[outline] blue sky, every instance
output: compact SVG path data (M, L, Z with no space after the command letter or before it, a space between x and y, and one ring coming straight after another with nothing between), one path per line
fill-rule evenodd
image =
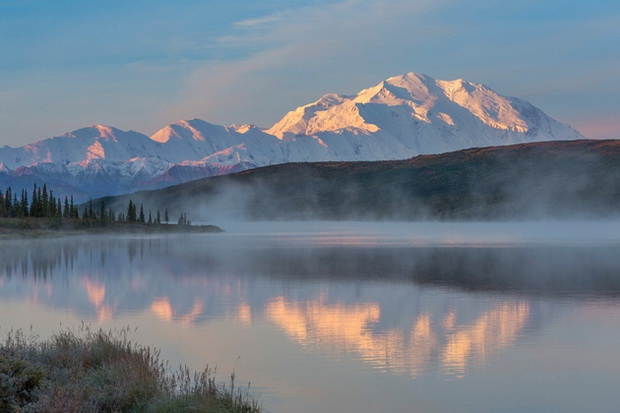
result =
M0 0L0 145L19 146L95 123L151 134L173 121L197 117L216 124L253 123L267 128L295 107L312 102L327 92L351 94L397 74L417 71L439 79L463 79L488 85L500 94L524 98L560 121L570 124L591 138L620 137L620 0L289 0L239 1L223 0L133 1Z

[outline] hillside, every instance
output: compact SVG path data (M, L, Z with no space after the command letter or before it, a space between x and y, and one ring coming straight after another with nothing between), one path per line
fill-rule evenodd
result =
M137 193L127 196L106 199L106 204L122 210L130 198L137 202L143 202L147 209L170 208L172 217L179 211L187 211L195 221L227 216L257 219L493 219L536 217L584 217L616 215L620 213L620 140L580 140L576 141L532 143L500 147L477 148L436 155L423 155L400 161L293 163L254 169L227 176L207 178L164 189Z

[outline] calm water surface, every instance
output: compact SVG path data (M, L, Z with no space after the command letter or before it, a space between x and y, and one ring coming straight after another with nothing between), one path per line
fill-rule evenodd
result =
M160 348L164 359L198 369L215 365L223 382L234 369L238 384L249 383L270 412L620 412L620 223L614 222L448 223L261 223L227 224L225 234L81 237L31 240L5 240L0 242L0 332L3 336L12 328L30 329L42 337L84 321L98 328L138 327L131 337L142 344Z

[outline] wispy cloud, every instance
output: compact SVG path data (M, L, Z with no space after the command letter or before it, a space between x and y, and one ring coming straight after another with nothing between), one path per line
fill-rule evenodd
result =
M270 15L252 19L248 19L237 21L233 25L237 27L251 27L262 26L262 25L274 23L280 21L284 17L284 13L278 13Z
M245 121L268 126L277 120L274 115L280 116L294 107L319 98L322 93L353 91L379 81L385 76L424 67L416 56L416 47L432 41L433 37L449 36L451 31L441 31L424 22L424 13L457 0L424 1L398 0L346 0L327 5L309 6L235 24L255 29L249 33L237 32L219 40L231 47L245 47L249 49L245 57L230 61L208 62L194 72L187 82L187 87L174 107L165 113L168 118L196 116L217 122L228 123Z

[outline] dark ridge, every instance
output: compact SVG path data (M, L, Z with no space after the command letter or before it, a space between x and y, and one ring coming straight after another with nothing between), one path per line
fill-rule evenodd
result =
M138 198L151 210L168 204L173 217L177 210L188 210L197 221L202 211L207 211L205 218L232 210L249 218L260 219L300 219L304 218L339 219L495 219L530 217L605 217L620 214L620 140L579 140L535 143L496 147L476 148L435 155L422 155L410 159L393 161L291 163L258 168L230 175L203 179L159 190L142 192L128 196L106 198L106 203L122 210L129 197Z

